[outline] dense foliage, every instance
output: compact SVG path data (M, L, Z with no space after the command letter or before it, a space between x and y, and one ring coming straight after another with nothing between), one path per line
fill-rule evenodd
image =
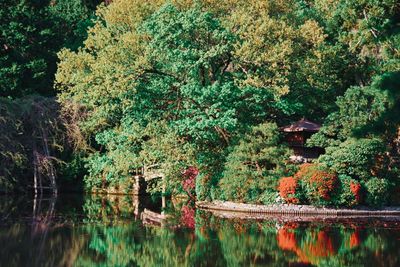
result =
M73 0L35 1L7 1L0 12L1 35L0 60L0 96L16 98L33 93L53 95L56 88L61 107L58 111L70 141L67 156L66 172L77 174L83 165L88 173L83 180L88 191L118 191L128 193L133 187L133 176L145 166L155 166L163 172L165 179L149 186L149 190L175 194L185 193L200 200L215 199L262 203L283 202L354 206L359 204L378 205L395 203L400 187L400 95L399 91L400 45L399 21L400 7L397 1L297 0L263 1L229 0L225 1L159 0L146 1L132 0L107 1L93 10L100 1ZM307 171L289 162L290 149L283 143L280 127L304 117L322 124L322 128L307 144L324 148L325 152ZM2 152L12 164L7 169L10 174L15 170L22 172L29 161L18 149L17 143L5 147L1 141ZM9 139L18 134L20 125L9 110L3 109L4 125ZM190 177L183 173L191 168L199 173ZM29 146L22 144L23 149L29 151ZM5 185L12 178L4 178Z
M67 141L68 137L60 107L55 98L55 91L53 86L56 69L57 53L62 47L68 47L75 50L80 46L85 38L87 27L93 24L90 19L93 15L95 7L101 1L67 0L37 1L30 0L5 0L0 3L0 149L0 192L18 189L25 190L33 186L33 176L41 174L55 176L55 167L65 177L71 177L78 173L76 166L82 166L75 160L80 158L79 154L72 154L71 145ZM69 166L62 164L60 159L71 162Z
M279 134L277 124L269 123L265 123L254 127L254 128L240 140L239 144L233 147L233 150L227 157L222 179L220 180L219 185L221 192L221 197L225 199L244 202L262 202L266 191L275 191L280 177L287 174L288 170L288 163L289 151L286 147L279 143Z
M177 1L166 3L162 0L148 2L121 0L99 8L94 26L90 29L83 48L77 50L63 49L59 54L60 61L56 79L56 85L62 105L68 110L84 110L84 114L76 122L87 145L97 151L90 155L86 183L89 188L99 187L105 189L129 179L133 170L147 164L159 163L167 174L168 191L177 193L186 191L181 173L193 165L200 171L195 179L197 199L224 199L249 202L279 202L278 185L282 188L281 197L288 202L308 202L320 205L360 205L362 192L367 192L368 203L375 206L379 193L369 180L380 179L390 184L398 185L399 123L398 71L399 63L398 3L394 1L295 1L209 1L205 2ZM324 123L322 130L308 143L325 148L326 153L320 157L308 175L296 175L278 183L279 178L293 175L297 169L288 162L289 151L282 143L278 126L299 119L302 115Z
M0 35L0 97L21 97L27 94L37 93L47 95L54 94L53 86L54 74L56 70L57 52L65 46L75 49L81 44L86 35L86 27L90 25L89 19L93 5L96 1L86 3L82 0L63 0L45 1L23 0L4 0L1 5L0 12L0 24L1 28Z

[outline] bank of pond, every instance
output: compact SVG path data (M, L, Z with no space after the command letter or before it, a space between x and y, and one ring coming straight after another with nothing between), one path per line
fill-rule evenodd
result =
M262 218L228 217L195 208L194 204L183 200L173 199L166 202L163 209L161 198L141 198L129 196L85 195L62 195L57 198L50 197L38 198L7 196L0 196L0 241L2 245L0 252L1 265L8 266L400 266L400 217L341 219L318 217L271 216Z

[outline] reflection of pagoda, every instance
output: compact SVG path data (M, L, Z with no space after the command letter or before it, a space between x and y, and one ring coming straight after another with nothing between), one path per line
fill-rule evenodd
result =
M308 162L316 158L325 151L319 147L307 147L306 142L314 133L318 132L321 126L320 125L307 120L304 118L290 125L281 128L281 131L284 132L285 137L285 141L289 144L289 147L293 150L294 154L290 159L296 162Z

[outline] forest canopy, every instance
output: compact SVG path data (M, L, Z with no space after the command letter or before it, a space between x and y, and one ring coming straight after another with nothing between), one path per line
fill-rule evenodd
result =
M198 172L193 189L198 199L221 199L254 203L289 202L295 201L320 205L352 205L366 202L371 205L394 203L400 187L399 166L400 141L399 136L400 20L400 4L393 0L376 1L318 0L288 0L271 1L259 0L197 1L185 0L163 1L114 0L108 5L98 5L95 15L91 15L92 6L85 2L56 1L40 11L74 26L50 55L26 57L18 65L7 63L13 75L0 75L14 80L2 80L6 85L19 84L22 71L34 79L41 79L54 84L71 147L69 158L76 166L85 170L84 185L90 191L116 189L126 192L130 190L134 171L146 165L159 164L165 173L168 194L181 194L188 190L183 184L185 170L194 167ZM324 126L309 141L309 145L323 148L325 152L309 166L299 166L289 161L290 150L283 140L280 127L305 117ZM2 87L0 94L20 96L25 90L42 94L41 90L31 87L38 82L29 82L29 86ZM47 30L51 34L60 33L52 28L52 19L41 28L38 41ZM56 60L46 60L58 51L58 61L54 81L43 76L52 74ZM363 189L364 200L358 197L358 186ZM8 54L1 62L14 62ZM329 193L318 189L333 187ZM39 65L41 61L52 62L48 65ZM152 189L161 189L160 183Z

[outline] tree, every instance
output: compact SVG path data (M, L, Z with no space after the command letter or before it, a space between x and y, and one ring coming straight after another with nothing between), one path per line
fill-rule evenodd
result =
M280 136L276 124L272 123L265 123L260 125L253 127L250 132L243 137L228 156L226 162L222 179L219 182L222 197L229 200L245 202L257 202L261 201L260 196L266 191L275 191L280 177L290 175L290 165L286 166L286 160L289 156L289 150L284 145L280 144Z
M361 67L359 72L356 73L358 82L364 85L368 84L374 74L381 74L386 71L396 71L399 67L399 48L400 44L399 34L397 30L399 21L399 13L400 7L396 1L392 0L374 1L375 0L355 1L337 0L333 1L325 0L317 0L310 3L317 18L321 21L330 37L332 41L345 45L349 51L355 55L356 57L354 62Z
M1 2L0 15L0 119L0 165L2 169L0 173L0 191L10 191L14 189L26 189L26 184L33 185L31 177L47 176L52 178L52 184L55 188L55 166L60 167L59 156L65 159L74 157L66 154L71 153L72 149L66 141L67 137L64 133L64 120L60 117L59 106L54 97L53 82L56 69L57 55L58 50L64 45L76 48L82 44L89 18L93 12L95 1L89 5L81 0L66 1L62 0L52 1L20 0L14 1L5 0Z
M52 91L52 76L55 72L56 66L56 52L60 47L62 43L61 39L56 30L56 21L52 21L51 16L46 3L40 3L37 1L28 1L24 0L14 1L7 0L2 2L2 7L0 10L0 21L1 31L0 40L1 44L0 51L0 96L6 96L19 97L33 92L47 94Z
M101 20L93 27L88 39L85 43L86 49L75 53L66 49L60 53L61 61L57 75L58 88L62 91L60 98L66 106L71 100L85 107L89 114L80 124L89 136L119 128L123 121L130 120L145 128L151 122L166 121L168 127L182 137L187 142L197 146L197 158L206 165L211 165L217 153L222 153L229 144L231 137L248 124L258 122L262 119L259 113L271 109L272 94L266 90L257 90L250 86L239 87L235 82L236 76L230 68L234 37L211 13L202 11L197 7L182 11L171 5L166 5L150 15L149 7L156 11L157 5L138 4L134 14L129 15L138 20L116 21L112 14L127 11L123 5L123 1L99 11ZM112 34L113 39L102 39ZM146 21L140 20L148 15Z
M64 1L66 0L46 1L20 0L16 1L4 0L0 12L0 24L1 28L0 37L0 96L19 97L33 93L47 95L54 95L53 86L54 75L56 71L57 52L65 45L75 48L80 46L86 34L86 29L90 24L89 18L93 12L93 9L89 9L82 0Z

